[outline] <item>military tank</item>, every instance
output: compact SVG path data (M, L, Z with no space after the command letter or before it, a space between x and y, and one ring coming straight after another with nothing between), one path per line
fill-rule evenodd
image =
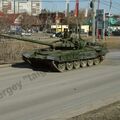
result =
M56 41L52 43L48 43L42 42L38 40L34 40L32 39L15 36L5 35L7 34L1 34L0 36L1 36L5 37L22 41L30 42L44 45L49 46L49 47L42 49L37 49L32 51L24 52L22 55L23 60L33 66L41 67L41 65L46 65L56 71L62 72L68 70L77 69L81 67L83 68L89 66L96 65L102 62L103 61L105 56L108 51L106 47L103 45L96 42L92 43L94 42L87 41L80 38L73 38L71 37L67 38L63 38L58 41Z

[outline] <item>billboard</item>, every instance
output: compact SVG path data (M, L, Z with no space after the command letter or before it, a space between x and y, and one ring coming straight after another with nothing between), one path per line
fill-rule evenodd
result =
M97 28L100 29L104 29L105 27L105 10L103 9L98 9L100 10L96 10L96 16Z

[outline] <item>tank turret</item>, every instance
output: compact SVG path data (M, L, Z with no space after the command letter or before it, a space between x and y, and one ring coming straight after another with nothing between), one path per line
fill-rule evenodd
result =
M96 65L101 62L102 62L105 56L108 51L106 47L105 46L95 42L95 43L89 41L81 40L83 39L71 38L63 38L58 41L51 43L42 42L38 40L28 38L15 36L11 36L6 34L0 34L0 36L5 37L12 39L23 41L45 45L49 46L49 48L39 49L27 52L24 52L22 55L23 60L28 63L29 63L33 66L35 66L39 67L46 64L48 65L56 71L58 71L62 72L66 70L78 69L80 67L84 67L89 66Z

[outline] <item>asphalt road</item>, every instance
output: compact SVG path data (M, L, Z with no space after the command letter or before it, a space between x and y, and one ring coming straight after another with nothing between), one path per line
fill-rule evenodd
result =
M69 117L73 116L78 115L85 112L102 106L116 101L120 100L120 51L114 51L107 54L106 59L102 64L88 68L85 68L62 73L45 72L41 71L37 71L33 70L28 66L24 64L19 65L15 65L12 67L0 68L0 120L62 120Z

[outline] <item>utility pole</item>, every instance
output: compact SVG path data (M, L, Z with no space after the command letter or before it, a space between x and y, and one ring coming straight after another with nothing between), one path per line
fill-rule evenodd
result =
M69 0L66 0L66 7L65 16L68 17L69 17Z
M96 0L92 0L91 2L92 12L92 17L93 15L92 22L92 35L93 41L94 43L96 38L95 31L95 18L96 14L95 3Z
M56 15L56 34L58 31L58 14L59 14L57 10Z
M110 22L111 12L112 4L112 0L110 0L110 4L109 11L108 24L108 35L110 39L110 31L111 33L110 28Z
M15 0L14 1L13 5L14 3L14 15L15 13Z
M66 7L65 16L67 20L68 29L69 31L69 1L71 0L66 0ZM62 31L62 23L61 25L61 33Z
M80 39L80 34L79 21L79 0L76 0L75 10L75 14L77 26L77 37L78 39L78 34Z
M100 6L100 0L98 0L98 10Z
M99 38L99 34L98 23L98 19L97 17L96 25L97 29L96 27L96 34L98 40ZM98 6L97 10L99 10L100 4L100 0L98 0Z

